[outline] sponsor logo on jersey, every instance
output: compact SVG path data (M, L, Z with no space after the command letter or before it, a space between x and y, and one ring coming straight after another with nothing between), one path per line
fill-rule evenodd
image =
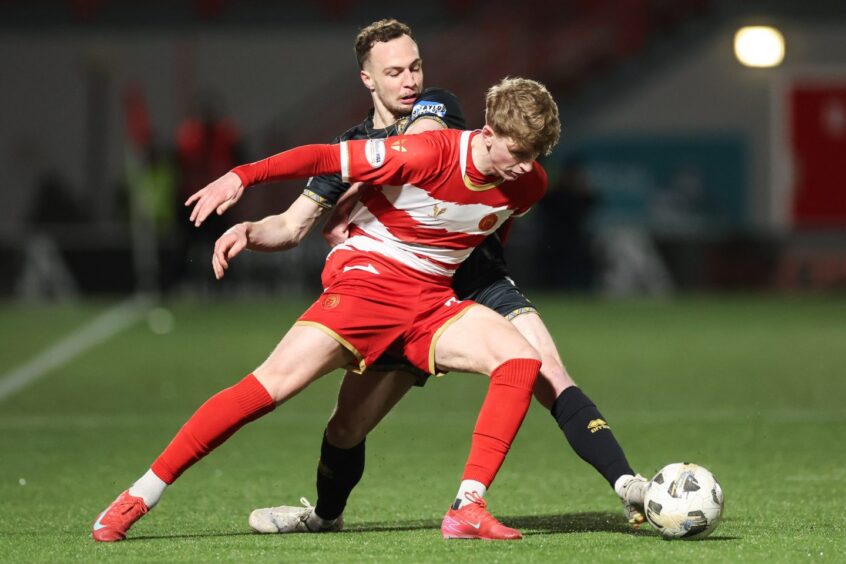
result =
M493 227L497 223L498 217L496 214L492 213L485 216L479 221L478 228L482 231L487 231Z
M443 304L447 307L451 307L454 303L455 304L459 303L459 300L455 297L451 297Z
M442 118L447 112L446 106L443 103L431 101L421 101L416 103L412 110L411 121L422 115L434 115Z
M332 309L338 306L341 300L340 295L336 294L326 294L321 300L321 304L324 309Z
M390 144L390 148L398 152L404 153L408 151L407 147L405 145L405 139L399 139Z
M373 168L379 168L384 164L386 151L385 146L385 139L370 139L365 145L365 156L367 161L371 166Z
M591 433L595 433L603 429L609 429L608 424L602 419L595 419L588 422L587 428Z
M436 218L446 212L446 208L444 207L439 207L436 203L431 210L430 215L431 217Z

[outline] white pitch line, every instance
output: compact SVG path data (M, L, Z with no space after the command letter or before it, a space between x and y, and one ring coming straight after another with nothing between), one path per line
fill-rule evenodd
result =
M77 329L65 338L42 352L26 363L0 376L0 402L41 378L53 370L69 362L81 354L128 328L142 318L151 307L151 300L144 297L135 297L120 303L106 311L87 324Z

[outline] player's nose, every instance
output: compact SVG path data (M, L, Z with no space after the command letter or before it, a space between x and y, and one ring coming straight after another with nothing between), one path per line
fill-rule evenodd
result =
M514 168L519 174L524 174L530 171L533 163L526 161L517 164Z
M403 79L402 86L412 89L416 89L418 85L417 80L415 73L410 70L403 71Z

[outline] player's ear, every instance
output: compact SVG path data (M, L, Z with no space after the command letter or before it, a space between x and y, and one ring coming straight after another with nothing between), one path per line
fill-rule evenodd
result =
M486 147L490 148L492 143L495 136L495 132L493 130L490 126L486 124L482 127L481 133L485 142Z
M375 85L369 73L362 69L360 72L360 77L365 87L371 92L375 91Z

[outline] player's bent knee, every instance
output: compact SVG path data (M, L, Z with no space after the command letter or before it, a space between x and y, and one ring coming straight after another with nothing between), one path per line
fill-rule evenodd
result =
M534 360L539 362L543 361L541 354L527 342L524 339L523 342L504 349L502 354L496 355L500 357L498 364L500 364L509 360L520 359Z
M353 448L365 439L368 430L333 415L327 424L326 433L326 437L328 441L332 446L343 449Z
M262 385L277 404L283 403L295 395L303 389L314 379L312 375L308 374L299 374L274 370L262 366L253 371L256 378Z

